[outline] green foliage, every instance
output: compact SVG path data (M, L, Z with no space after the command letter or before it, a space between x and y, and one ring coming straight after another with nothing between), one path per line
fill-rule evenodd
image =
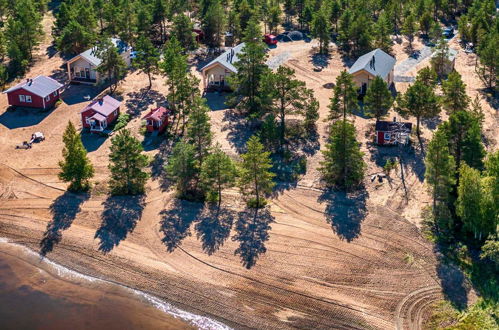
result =
M466 93L466 86L462 80L460 75L457 71L453 71L448 75L447 80L442 81L442 86L443 96L441 100L444 108L450 113L455 112L459 110L466 110L468 106L469 102L469 98Z
M405 18L402 27L401 31L404 36L406 37L409 42L409 47L412 51L413 46L412 42L414 41L414 36L417 30L416 21L416 20L413 14L411 14Z
M205 37L205 42L208 46L213 47L219 47L223 41L224 29L226 25L226 16L222 4L220 0L214 0L212 1L206 1L208 5L206 12L202 17L202 25Z
M322 151L324 156L324 160L321 164L320 172L327 185L332 186L336 186L348 190L357 187L362 184L363 178L365 173L366 165L363 159L364 154L360 151L360 147L357 141L356 136L355 126L349 122L345 121L336 121L332 126L328 142L326 145L326 150Z
M129 129L121 130L112 138L109 157L109 168L111 173L111 177L109 184L112 194L119 195L133 195L145 193L145 185L149 175L143 170L148 164L148 159L146 155L142 154L143 148L141 142L132 135Z
M329 50L330 34L328 20L328 13L324 5L320 10L313 14L313 17L311 25L312 26L311 31L313 37L319 39L319 54L327 54Z
M138 40L135 48L137 55L134 62L138 68L148 75L149 83L149 89L152 85L152 75L158 73L159 69L160 53L158 49L153 45L150 39L146 36L140 36Z
M61 170L58 177L65 182L71 182L68 189L72 191L83 191L89 189L89 179L93 177L94 173L94 169L90 161L87 156L87 152L82 143L80 134L76 132L74 125L70 121L68 124L63 134L64 147L62 152L63 156L63 160L58 163Z
M123 113L119 115L116 123L113 129L113 131L117 131L125 127L127 127L126 126L130 120L130 115L126 113Z
M300 115L304 116L308 127L315 125L315 120L318 116L318 111L319 103L314 97L312 90L306 88L305 83L294 78L295 70L284 66L280 66L275 73L270 71L262 77L262 89L268 92L265 100L267 112L270 112L279 122L279 140L281 149L285 143L286 129L286 117L290 115Z
M494 318L497 317L497 307L493 304L487 304L482 301L479 301L471 306L466 311L460 312L455 309L449 301L439 301L431 306L432 314L423 325L423 329L435 330L439 330L443 329L448 330L490 330L497 329L498 324Z
M165 168L168 177L176 183L177 194L178 194L180 198L190 198L190 193L192 180L197 176L199 172L196 166L195 154L196 152L194 146L181 140L180 142L176 143L172 151L172 153Z
M446 74L446 68L450 66L449 53L449 47L447 41L441 36L435 48L434 54L430 60L432 68L434 69L440 79L442 79Z
M420 79L416 79L415 83L409 87L405 93L405 94L397 96L397 105L396 109L398 113L404 117L413 116L416 118L416 131L419 137L420 131L420 123L421 119L428 119L437 116L441 110L437 97L434 92L433 88L424 84Z
M433 202L432 209L435 226L438 233L441 229L447 232L451 231L453 222L448 207L449 201L449 195L455 182L455 163L454 158L450 153L446 135L444 131L439 129L434 135L428 146L425 162L426 167L425 178L431 190Z
M438 79L437 73L430 67L425 67L418 72L416 79L422 83L426 86L433 88L436 86Z
M244 37L245 45L242 51L238 56L239 60L233 65L238 69L237 73L230 75L228 80L231 87L234 91L229 100L230 103L237 104L242 109L247 111L251 114L256 115L261 108L265 91L262 90L261 85L263 76L270 70L265 63L267 58L266 49L266 45L262 42L260 28L258 22L254 19L249 21Z
M265 197L266 195L270 194L275 184L273 181L275 174L270 171L272 165L269 152L264 151L264 147L256 136L252 136L246 144L247 152L241 155L242 161L240 165L238 185L243 195L249 197L248 206L255 208L261 208L266 204Z
M487 88L496 88L499 80L499 52L497 51L499 48L499 31L495 31L497 32L492 33L483 39L478 49L478 55L480 56L480 60L478 68L478 72L479 76L485 84Z
M101 64L97 67L97 71L105 76L107 80L111 83L110 89L111 93L116 89L118 84L120 80L124 78L126 71L126 64L123 59L115 45L112 43L110 39L105 38L99 42L96 51L96 55L102 60Z
M207 191L207 195L211 201L217 201L219 208L222 200L222 190L235 186L235 182L237 173L236 167L231 158L222 151L218 144L211 153L206 158L202 165L200 176L203 188Z
M372 80L366 93L364 100L366 114L379 120L386 116L393 103L393 99L390 91L386 82L380 77L376 76L374 80Z
M259 136L261 141L265 147L269 151L273 151L277 149L280 139L280 129L277 124L274 114L268 114L265 118L260 129Z
M331 98L331 102L329 106L330 112L329 119L334 120L343 117L343 120L346 120L348 114L350 114L358 108L357 95L356 87L352 79L352 76L345 70L340 73L341 74L337 77L335 86L333 90L333 97Z
M208 114L209 110L202 98L197 97L192 109L191 109L187 131L187 142L193 145L195 149L195 156L197 167L200 169L204 159L209 153L212 141L210 118Z
M192 30L194 26L189 17L184 14L179 14L174 17L173 21L172 36L175 37L186 50L192 50L196 48L196 44L195 36Z

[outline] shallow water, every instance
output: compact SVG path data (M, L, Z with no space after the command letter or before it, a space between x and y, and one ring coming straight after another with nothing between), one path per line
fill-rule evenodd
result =
M0 241L0 329L91 329L95 330L130 329L187 329L191 328L214 329L225 329L224 325L205 317L195 315L178 309L156 298L144 293L73 272L47 260L42 260L34 253L21 246Z

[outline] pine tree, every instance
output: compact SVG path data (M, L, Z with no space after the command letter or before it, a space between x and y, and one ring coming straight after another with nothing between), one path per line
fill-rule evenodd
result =
M194 103L190 113L187 131L187 142L194 146L195 152L196 165L200 170L204 159L210 151L212 140L210 118L208 114L209 110L202 98L196 96L196 100Z
M328 13L324 5L321 9L314 14L311 25L311 33L313 37L319 39L319 54L327 54L329 50L330 35L329 26L328 21L329 23Z
M137 56L134 61L139 69L143 72L147 74L149 82L149 90L152 86L152 75L158 73L159 67L160 54L158 49L156 49L150 40L147 36L141 35L137 41L136 50Z
M177 192L180 198L188 198L188 194L191 188L191 183L194 177L198 175L198 170L196 166L195 155L195 150L194 146L181 140L180 142L176 143L172 151L172 153L165 168L168 177L176 183Z
M366 114L372 117L375 117L377 121L386 116L393 103L393 98L386 82L380 77L376 76L374 80L372 80L364 98L364 102Z
M173 21L172 36L174 36L186 50L192 50L196 48L196 43L195 36L193 32L193 24L188 16L184 14L179 14L174 17Z
M447 230L451 230L451 216L448 209L449 195L455 182L455 163L454 158L450 153L446 135L444 131L439 129L434 135L429 144L425 160L426 167L425 178L430 187L433 203L432 210L435 221L436 228L438 232L442 226L444 224Z
M355 127L352 123L345 121L338 121L332 124L330 136L326 145L326 150L322 151L324 156L324 160L321 164L320 171L324 180L328 186L336 186L344 189L349 190L362 184L363 179L366 167L360 147L357 141Z
M148 164L148 159L146 155L142 154L143 148L141 142L132 135L129 129L121 129L113 139L112 137L109 158L110 163L109 167L111 174L111 178L109 184L112 193L116 195L131 195L142 194L145 190L145 186L148 176L144 169Z
M477 52L480 59L479 64L477 70L479 76L486 86L487 88L491 89L497 86L499 79L499 52L497 51L499 48L499 32L493 32L483 39L480 44Z
M283 147L285 143L286 129L286 117L290 115L301 115L306 116L309 114L308 121L312 120L319 105L313 95L313 91L306 88L305 83L294 78L295 71L292 69L281 65L275 72L269 72L263 78L261 88L268 91L268 109L280 123L280 146ZM308 122L309 126L312 123Z
M68 189L72 191L80 191L89 189L89 184L88 180L94 176L94 169L90 161L87 156L87 152L84 147L80 135L76 130L74 126L70 121L68 124L63 135L64 147L62 153L64 159L58 163L61 170L58 177L65 182L71 182Z
M255 115L261 109L262 97L264 93L261 89L261 85L262 77L270 70L265 63L267 57L265 44L262 42L260 28L257 20L253 19L248 24L244 38L245 45L238 57L239 61L233 64L238 69L237 73L230 75L228 79L230 85L235 91L228 102L234 104L240 103L237 106Z
M243 195L247 196L251 196L248 202L248 206L256 208L260 208L266 205L265 195L271 194L270 193L275 184L272 180L276 175L269 170L273 167L270 158L270 153L264 151L264 147L256 136L252 136L248 141L246 145L247 149L246 153L241 155L242 159L242 163L240 165L240 171L238 184Z
M443 107L450 113L455 112L459 110L467 110L469 102L469 98L466 93L466 86L462 80L460 75L457 71L453 71L448 75L447 79L442 82L442 89L443 93L442 102Z
M407 39L409 43L409 48L412 52L413 46L414 36L417 30L415 18L413 14L409 14L405 19L402 26L402 33Z
M121 56L118 52L118 50L114 44L107 38L100 41L97 47L96 54L102 61L101 63L97 68L98 72L105 75L109 82L111 83L110 88L112 94L117 87L120 80L124 78L126 71L126 64Z
M392 45L393 43L391 39L391 34L392 28L387 12L383 11L378 19L378 20L374 26L373 33L374 31L374 42L373 44L375 48L379 48L388 53L390 53L392 49Z
M337 119L343 117L344 122L348 115L358 108L357 95L356 88L351 75L345 70L340 73L341 74L337 77L335 86L333 90L333 96L331 99L331 103L329 106L330 110L330 114L329 119Z
M415 83L408 88L405 94L398 97L397 100L397 110L402 116L406 117L410 115L416 117L416 132L420 138L420 123L421 119L432 118L438 115L441 110L437 97L434 92L433 88L426 85L420 80L416 79Z
M418 72L416 79L428 87L433 88L435 87L438 81L438 77L436 72L430 67L425 67Z
M214 48L219 47L222 42L223 35L226 24L226 16L220 0L214 0L210 2L208 8L207 6L206 12L202 17L202 25L205 37L205 41L207 45Z
M236 166L229 156L227 155L221 150L220 145L217 145L211 153L206 158L201 168L200 178L203 188L207 190L208 200L217 201L218 208L220 208L222 199L222 192L223 190L234 186L237 173Z
M445 68L450 65L449 54L449 47L447 41L441 36L439 41L437 43L434 54L431 59L431 65L441 80L445 76Z

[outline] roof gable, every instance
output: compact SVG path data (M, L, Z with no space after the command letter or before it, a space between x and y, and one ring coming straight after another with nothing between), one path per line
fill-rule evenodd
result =
M58 82L50 77L42 76L38 76L34 78L26 80L4 91L4 93L9 93L21 89L23 89L35 95L42 97L46 97L52 93L57 91L64 86Z
M202 72L215 64L219 64L223 66L232 72L237 73L237 69L234 65L239 59L237 54L241 53L246 43L241 43L234 47L227 50L202 68L201 69Z
M107 95L102 98L93 101L82 110L81 112L85 112L89 110L94 110L94 111L103 115L107 117L110 114L121 106L121 102L115 99L108 95Z
M395 64L396 60L391 56L379 48L372 51L359 57L349 70L349 74L353 74L362 70L364 70L371 74L375 76L379 76L385 79L393 68Z
M163 107L159 107L150 111L143 119L152 119L158 121L163 119L168 115L169 111L169 110Z
M69 60L69 62L74 62L78 57L82 58L91 64L95 66L99 66L102 62L102 60L96 55L97 51L97 46L95 46L83 52ZM131 46L129 46L124 42L120 39L116 38L111 38L111 41L118 50L118 53L121 54L132 49Z

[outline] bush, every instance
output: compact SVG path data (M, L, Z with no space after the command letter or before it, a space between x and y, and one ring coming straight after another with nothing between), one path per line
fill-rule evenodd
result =
M113 131L117 131L125 127L130 120L130 115L126 113L122 113L124 114L120 114L114 127Z
M247 202L247 206L250 208L257 208L257 202L256 198L250 198ZM260 208L262 208L266 206L268 202L267 201L266 199L262 198L260 200Z

